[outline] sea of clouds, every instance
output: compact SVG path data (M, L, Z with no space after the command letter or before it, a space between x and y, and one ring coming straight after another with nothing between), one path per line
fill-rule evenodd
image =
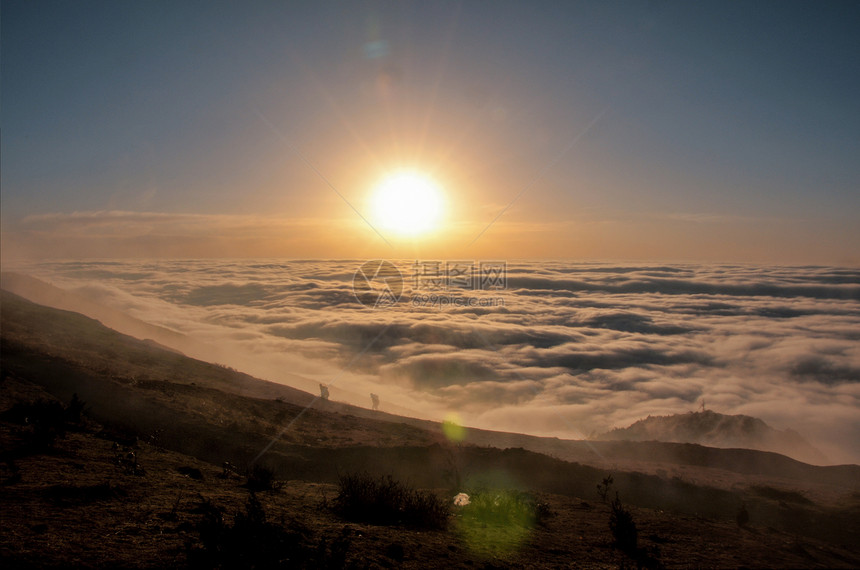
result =
M313 392L320 382L331 385L331 398L370 407L369 392L380 394L383 410L438 419L455 412L466 424L493 429L577 438L628 425L642 417L694 411L705 401L708 410L759 417L778 429L795 428L835 462L860 462L860 269L827 267L767 267L747 265L641 264L507 261L504 282L495 281L496 288L474 290L427 279L432 260L394 262L403 274L403 294L393 306L372 308L359 303L352 288L361 261L184 260L180 261L95 261L35 263L18 269L153 324L175 330L218 349L222 363L273 381L286 381Z

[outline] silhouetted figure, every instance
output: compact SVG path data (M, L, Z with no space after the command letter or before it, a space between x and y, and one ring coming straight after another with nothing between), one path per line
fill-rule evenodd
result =
M327 386L323 384L319 384L321 396L322 399L327 401L329 398L329 390Z
M378 410L379 406L379 396L371 392L370 397L371 395L372 404L372 408L374 411Z
M738 526L742 528L749 522L749 514L743 502L737 514L736 519Z

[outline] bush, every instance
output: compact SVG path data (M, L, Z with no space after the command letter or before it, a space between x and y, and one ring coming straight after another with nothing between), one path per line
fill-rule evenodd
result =
M339 477L339 493L334 502L334 510L348 520L383 525L401 524L420 528L443 529L447 526L449 511L447 502L433 493L418 491L402 483L396 481L390 476L375 478L367 474L349 474Z
M198 544L186 543L189 566L193 568L289 568L298 567L339 568L344 567L350 543L347 530L329 544L322 537L317 543L311 540L308 530L298 525L288 529L283 525L268 521L264 508L254 493L250 493L244 510L234 514L232 526L225 519L223 510L206 500L199 508L203 516L195 526L200 539Z
M248 468L246 475L247 477L246 487L252 492L276 490L280 487L280 483L276 481L274 468L258 464L255 464Z
M622 504L616 491L615 499L610 504L611 509L609 523L610 530L615 540L615 545L620 549L628 553L636 553L638 544L638 531L631 513Z
M33 450L44 450L52 447L57 439L65 437L67 430L78 428L82 421L82 415L86 407L84 402L74 393L68 406L63 406L60 402L41 400L30 402L18 402L2 414L2 419L29 427L30 431L28 435L26 445Z
M609 494L613 484L613 478L611 474L603 479L602 483L597 484L597 489L598 495L603 503L606 503Z
M80 424L83 418L82 417L87 407L85 402L79 398L77 393L74 393L69 403L65 408L64 415L66 422L70 424Z
M49 401L41 400L35 402L17 403L11 408L3 413L3 419L29 427L25 437L25 446L34 451L46 450L52 447L57 439L65 436L67 430L66 409L63 405L56 401Z

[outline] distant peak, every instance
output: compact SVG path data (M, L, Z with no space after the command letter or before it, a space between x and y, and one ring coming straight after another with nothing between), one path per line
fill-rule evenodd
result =
M596 439L642 441L658 441L699 444L714 447L755 449L780 453L805 462L817 464L827 463L826 457L793 429L779 430L771 427L761 419L742 414L728 415L706 409L663 416L648 416L635 422L626 428L617 428L601 435Z

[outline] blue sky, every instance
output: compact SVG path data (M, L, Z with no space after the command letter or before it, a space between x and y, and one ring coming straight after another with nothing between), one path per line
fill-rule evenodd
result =
M476 246L475 253L517 257L697 258L812 263L857 263L860 238L860 5L854 2L594 2L330 3L90 2L2 2L1 96L3 253L86 255L218 255L200 243L232 231L235 255L349 256L455 252L528 187ZM360 210L381 174L404 165L431 174L441 184L451 205L446 227L423 242L391 252L344 201ZM147 225L122 226L116 213L146 215ZM296 148L344 195L342 201L301 158ZM207 230L187 231L182 217L190 214ZM177 244L168 251L151 245L172 236ZM250 239L244 227L262 228Z

